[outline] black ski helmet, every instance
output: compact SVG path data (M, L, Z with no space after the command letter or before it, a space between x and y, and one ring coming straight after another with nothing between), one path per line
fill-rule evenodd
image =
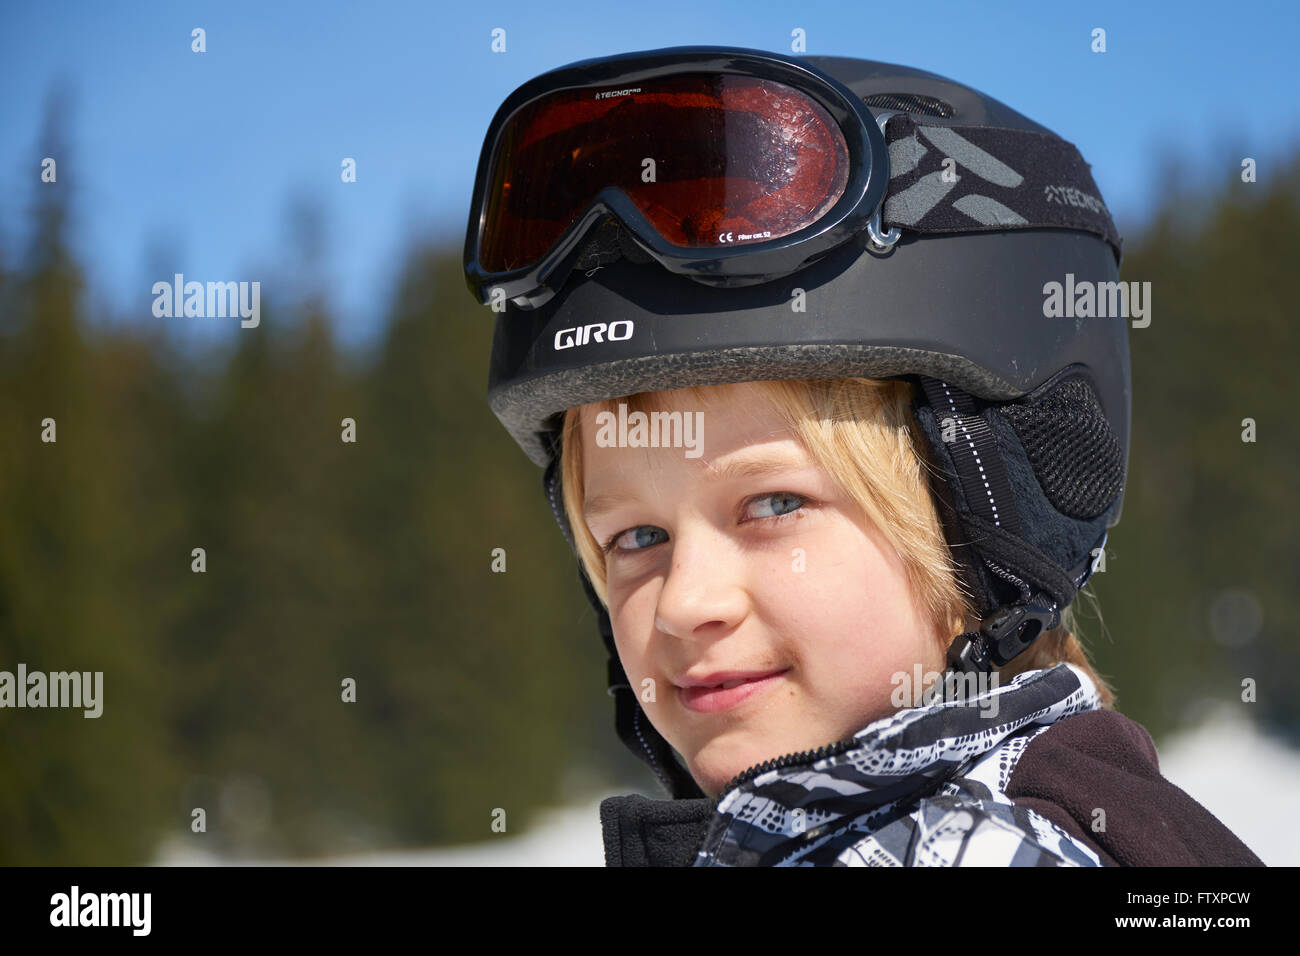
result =
M560 491L560 426L569 407L643 392L748 381L852 376L907 379L919 385L912 410L941 479L931 483L948 544L982 622L980 630L956 637L949 658L953 668L987 670L1007 662L1053 626L1092 572L1095 556L1121 515L1131 418L1130 362L1125 317L1048 317L1045 300L1051 282L1071 301L1074 288L1116 293L1122 243L1086 165L1073 146L995 99L938 75L902 66L845 57L805 56L798 59L846 87L884 123L890 169L881 225L901 229L901 237L885 250L862 236L782 280L733 288L710 287L660 268L612 218L593 226L570 279L538 309L508 307L496 316L487 395L493 411L533 463L543 468L543 485L558 524L573 548ZM644 714L619 662L609 617L579 563L579 574L605 644L619 736L676 798L703 795ZM575 348L555 349L557 333L617 322L632 334ZM794 289L804 290L807 313L791 314ZM481 209L471 208L471 232Z

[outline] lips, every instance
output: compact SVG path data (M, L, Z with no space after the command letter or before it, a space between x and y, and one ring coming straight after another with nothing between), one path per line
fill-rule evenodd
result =
M765 671L733 671L717 672L700 676L685 675L680 682L679 686L686 688L698 687L703 688L716 688L728 685L734 686L747 681L760 679L782 672L786 669L773 669Z
M721 672L697 678L686 677L678 690L684 707L697 712L712 713L728 710L778 682L787 669L762 672Z

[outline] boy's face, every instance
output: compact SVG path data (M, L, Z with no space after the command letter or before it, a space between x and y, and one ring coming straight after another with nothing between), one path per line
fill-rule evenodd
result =
M615 537L606 557L609 609L620 660L649 720L683 758L701 789L713 797L737 774L762 761L841 740L891 711L895 673L942 669L941 636L914 603L899 559L857 506L805 452L751 382L710 388L708 404L694 404L684 392L668 392L669 411L703 412L703 455L688 458L681 447L612 447L599 445L591 407L583 407L582 428L586 521L600 546ZM719 476L719 471L761 459L778 461L770 472ZM751 678L730 691L700 687L729 679ZM603 497L607 507L591 509Z

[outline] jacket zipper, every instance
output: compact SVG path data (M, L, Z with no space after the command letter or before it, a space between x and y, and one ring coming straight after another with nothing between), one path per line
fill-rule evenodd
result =
M852 748L860 743L855 736L814 749L788 754L777 758L773 758L751 767L734 777L713 800L712 806L715 813L723 798L730 792L759 775L771 771L802 763L814 761L836 755Z
M855 736L844 740L811 750L789 754L769 760L750 768L734 777L712 802L712 813L716 815L722 799L734 789L764 773L801 763L810 762L840 754L861 743ZM971 753L948 773L940 775L930 784L912 795L915 801L931 796L952 780L960 778L984 753Z
M744 771L732 779L713 801L712 805L715 812L721 801L729 792L760 775L767 772L807 762L812 762L842 753L860 744L859 738L854 737L811 750L789 754L763 762ZM965 758L949 773L937 779L934 789L939 788L945 782L959 777L983 753L975 753ZM925 796L926 792L920 792L917 796Z

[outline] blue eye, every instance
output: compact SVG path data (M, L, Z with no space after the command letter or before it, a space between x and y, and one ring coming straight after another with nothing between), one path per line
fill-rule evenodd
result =
M601 549L607 553L614 549L620 540L629 535L635 536L633 540L642 541L641 545L633 547L627 547L617 549L631 551L641 550L659 542L653 541L646 542L641 535L645 532L651 532L666 536L664 530L653 526L639 526L616 534L610 538Z
M751 504L779 501L784 502L776 508L777 514L764 514L756 515L755 518L782 517L791 513L803 504L806 499L796 494L784 492L775 492L752 499Z
M758 496L747 501L745 511L748 520L765 520L776 522L794 518L798 509L809 500L801 495L785 492L775 492ZM603 552L621 551L632 552L644 550L667 539L667 534L664 530L655 526L638 526L615 534L608 539L601 548ZM750 515L750 507L757 504L765 505L761 510L771 513ZM634 544L619 547L619 542L629 536ZM768 507L775 501L775 507Z

